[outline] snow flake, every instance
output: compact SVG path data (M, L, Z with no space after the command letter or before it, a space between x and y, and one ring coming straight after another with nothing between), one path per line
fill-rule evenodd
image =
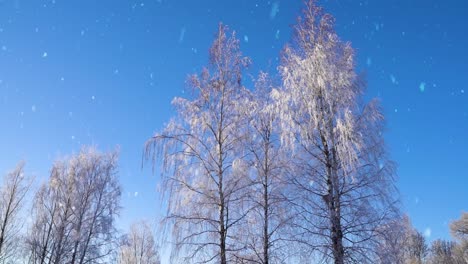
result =
M95 96L93 95L92 94L91 99L94 101L95 100Z
M47 52L43 52L42 57L45 58L49 55L48 54Z
M36 112L37 108L36 109L36 105L32 105L31 107L31 111L34 112Z
M421 82L419 86L420 91L422 92L426 91L425 90L426 83L425 82Z
M395 76L392 74L390 75L390 79L392 83L393 84L398 84L398 81L397 81Z
M134 197L137 197L139 193L137 192L135 192L134 195Z
M279 12L279 3L278 1L274 3L273 3L270 13L270 19L274 19Z
M184 40L186 29L185 27L182 27L180 31L179 39L179 43L182 43Z
M246 35L244 35L244 42L248 43L249 41L249 37Z
M280 30L278 29L275 34L275 39L279 39L280 35Z
M367 66L371 66L372 62L372 61L371 57L367 57L367 58L366 62Z
M431 228L427 227L429 228L426 228L424 232L424 236L427 238L430 238L432 233L432 232Z

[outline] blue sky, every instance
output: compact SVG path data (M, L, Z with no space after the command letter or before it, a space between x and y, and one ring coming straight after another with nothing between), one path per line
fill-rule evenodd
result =
M22 158L27 162L27 172L41 181L47 179L52 162L59 157L77 152L83 144L95 144L102 150L111 150L120 145L120 177L124 191L122 216L118 225L125 229L133 219L152 218L161 213L156 190L158 174L151 174L150 164L141 169L144 141L165 124L173 113L170 102L173 97L183 95L186 75L198 72L207 61L208 49L220 20L238 33L243 52L254 60L248 74L256 75L260 69L275 71L280 50L290 38L291 29L302 5L300 0L257 1L253 0L143 0L139 1L91 0L72 1L58 0L38 1L0 0L0 173L9 170ZM408 1L402 0L382 1L327 0L318 2L336 18L336 28L341 38L351 42L357 53L357 68L367 76L368 88L366 98L379 97L382 101L387 119L386 137L389 152L398 165L398 182L405 211L419 230L434 238L448 238L448 223L468 209L468 50L467 18L468 2L460 0L434 1L422 0Z

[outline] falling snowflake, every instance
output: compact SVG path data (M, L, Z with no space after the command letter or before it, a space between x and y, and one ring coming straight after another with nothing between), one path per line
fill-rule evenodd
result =
M182 27L180 32L179 39L179 43L182 43L184 40L186 29L185 27Z
M419 86L420 91L422 92L426 91L425 90L426 83L425 82L421 82Z
M426 228L424 232L424 236L427 238L431 237L432 232L431 228Z
M49 55L48 54L47 52L43 52L42 57L45 58Z
M390 75L390 79L392 83L393 84L398 84L398 83L395 76L392 74Z
M276 3L273 3L270 13L270 19L274 19L279 12L279 2L274 2Z
M249 41L249 37L246 35L244 35L244 42L248 43Z
M279 28L276 32L275 37L277 39L279 39L280 35L280 31Z
M37 110L35 105L32 105L31 110L32 112L36 112L36 110Z

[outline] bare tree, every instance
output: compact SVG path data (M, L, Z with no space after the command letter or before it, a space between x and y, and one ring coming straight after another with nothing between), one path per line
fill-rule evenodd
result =
M16 169L4 176L2 185L0 191L0 263L7 263L17 252L19 246L20 235L21 229L24 223L24 219L21 213L25 200L26 195L30 188L32 182L30 178L25 177L24 172L23 174L24 163L22 162L17 165Z
M380 241L378 248L378 263L385 264L406 264L405 256L405 252L408 242L408 234L411 232L412 228L408 217L403 217L400 219L398 218L393 221L387 223L379 228L377 231L379 233Z
M463 212L460 218L460 219L453 221L450 225L450 230L453 237L458 240L459 243L456 250L459 255L461 255L465 262L468 263L468 214L467 212Z
M245 131L247 135L244 139L245 149L249 151L248 160L251 171L251 185L249 194L252 210L248 217L247 225L243 231L244 243L248 249L242 256L238 256L240 260L263 264L274 263L284 263L294 247L288 237L289 220L293 217L287 207L286 184L284 175L289 165L288 156L281 147L279 140L280 130L278 124L277 110L275 112L275 102L270 95L273 87L273 81L267 73L261 72L255 83L255 90L245 101L242 109L248 121Z
M408 216L404 216L400 218L396 218L378 230L380 239L378 248L377 250L379 259L379 263L386 264L421 264L425 263L429 250L425 237L417 230L413 227Z
M453 236L458 239L463 240L468 240L468 212L463 212L459 220L457 220L453 221L450 225L450 229Z
M354 52L349 43L342 42L334 30L334 18L310 1L307 5L295 28L294 42L284 49L280 70L283 80L283 89L274 91L275 98L283 104L279 109L283 130L283 144L291 147L295 154L295 172L291 176L291 183L298 189L294 206L301 217L296 217L297 239L308 245L311 250L316 249L325 259L332 260L337 264L352 262L375 262L375 249L378 243L376 230L394 217L395 190L393 173L394 165L387 157L382 135L383 129L383 116L376 100L364 105L361 101L364 85L354 70Z
M144 221L140 221L131 225L129 233L125 235L120 247L119 260L119 264L160 264L159 250L154 237L153 231L148 222Z
M178 116L172 120L162 132L154 135L146 144L146 159L153 159L153 165L157 158L162 158L163 191L167 198L167 215L165 223L170 227L175 245L172 255L172 259L183 255L185 263L192 260L201 263L217 261L224 264L231 260L233 253L242 249L235 243L237 234L233 229L245 219L248 209L244 208L243 203L247 184L246 165L244 161L240 141L242 134L241 116L238 112L240 99L244 96L245 89L241 84L242 72L249 64L249 59L242 56L239 47L239 41L233 32L229 37L227 27L220 25L217 35L210 49L209 67L204 69L200 76L192 76L189 81L193 90L191 99L176 98L172 101L176 108Z
M84 148L79 154L67 160L56 162L52 170L49 182L41 187L36 196L33 209L34 222L29 232L28 243L32 263L81 263L102 263L108 261L116 245L116 233L114 219L118 215L121 191L116 177L117 153L102 154L91 148Z
M405 246L406 250L406 263L417 264L423 264L429 252L429 249L427 245L426 240L423 234L416 230L414 229L409 231L411 232L406 236L407 240L407 245Z
M467 263L463 256L463 254L458 247L457 243L451 241L447 241L438 239L433 242L431 246L431 252L428 263L433 264L437 264L441 263L446 264L465 264Z

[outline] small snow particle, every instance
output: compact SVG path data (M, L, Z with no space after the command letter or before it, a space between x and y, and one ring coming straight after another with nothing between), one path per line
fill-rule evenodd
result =
M274 19L279 12L279 2L274 2L276 3L273 3L270 13L270 19Z
M394 111L396 114L398 111L398 109L395 108Z
M367 66L371 66L372 62L372 61L371 57L367 57L367 58L366 62Z
M375 29L377 31L379 31L380 27L380 24L376 23L374 23Z
M395 76L392 74L390 75L390 79L392 83L393 84L398 84L398 83Z
M426 83L425 82L421 82L419 86L420 91L422 92L426 91L425 90Z
M43 52L42 57L45 58L49 55L48 54L47 52Z
M72 135L71 138L73 141L75 138L75 136Z
M464 94L465 90L463 89L462 88L461 93Z
M7 47L6 46L2 46L2 50L5 51L7 50Z
M186 29L185 27L182 27L180 32L179 39L179 43L182 43L184 40Z
M94 95L90 97L92 98L90 99L95 100L95 96Z
M248 43L249 41L249 39L247 35L244 35L244 42Z
M135 192L134 195L134 197L137 197L138 196L138 192Z
M279 28L276 32L275 37L277 39L279 39L280 35L280 31Z
M431 228L426 228L424 232L424 236L427 238L431 237L432 232Z
M31 110L32 112L36 112L36 110L37 110L35 105L32 105Z

